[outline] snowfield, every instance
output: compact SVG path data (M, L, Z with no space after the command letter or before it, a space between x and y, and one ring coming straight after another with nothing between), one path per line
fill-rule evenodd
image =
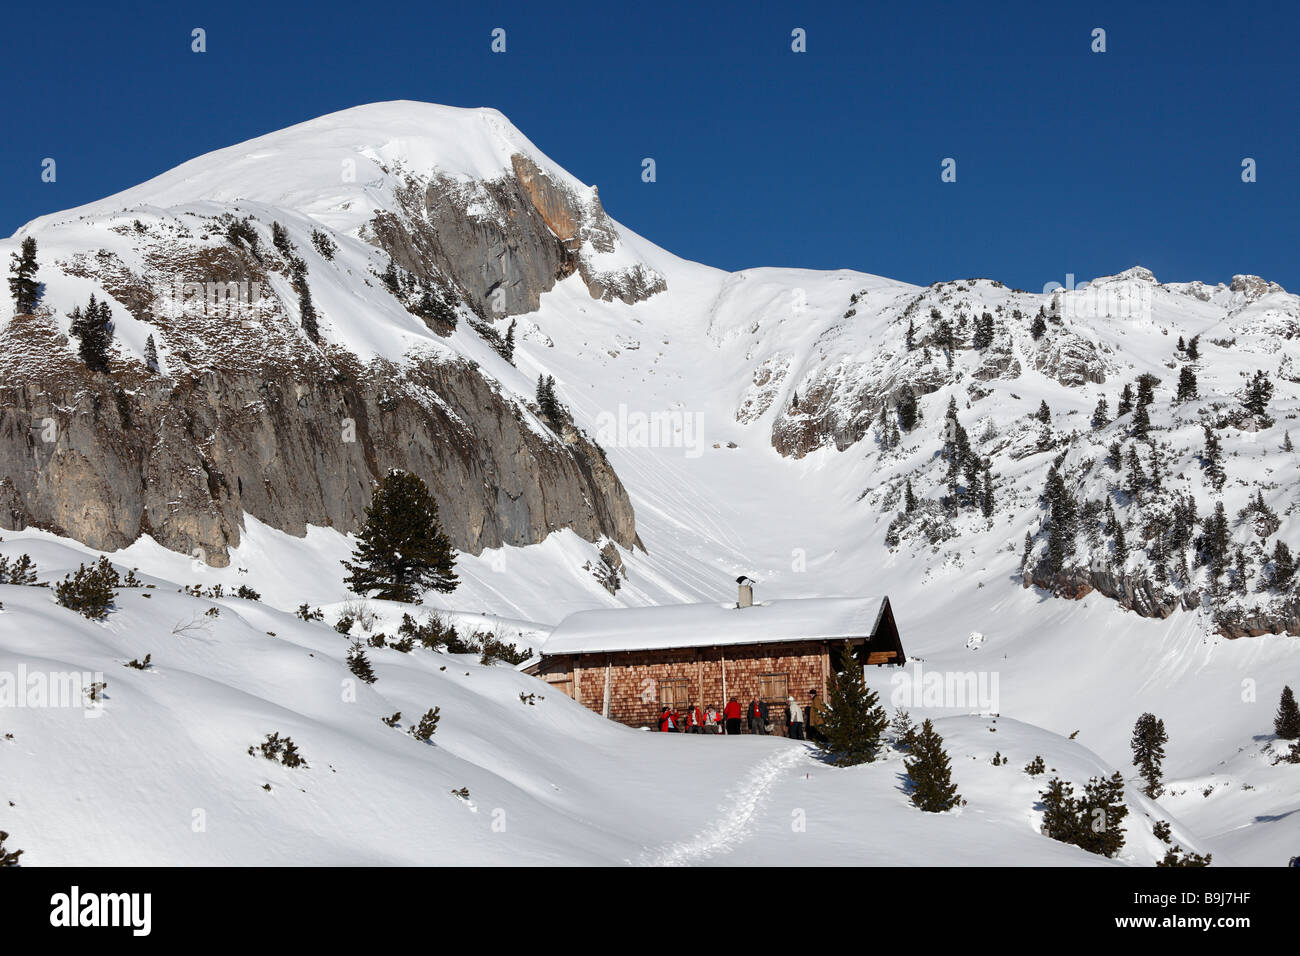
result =
M643 549L619 550L627 575L612 594L583 566L598 559L598 545L562 530L538 544L460 555L456 592L428 595L423 609L535 650L564 617L583 610L732 602L738 574L757 579L756 600L889 597L910 664L867 671L886 706L936 720L965 806L925 815L907 801L901 753L852 769L831 768L808 745L779 739L671 737L613 725L508 665L480 666L476 656L368 648L377 683L355 682L345 663L350 642L330 626L358 604L341 583L349 536L317 526L298 539L248 517L228 568L206 567L143 538L108 557L154 588L125 588L102 624L56 605L49 589L0 585L0 674L89 673L108 684L102 708L0 706L0 825L28 864L726 864L1153 865L1165 852L1151 825L1169 820L1175 844L1225 865L1283 865L1300 850L1300 765L1279 763L1272 719L1284 684L1300 689L1300 640L1282 633L1227 639L1217 615L1268 605L1269 552L1279 539L1299 551L1300 460L1286 439L1300 440L1300 298L1254 276L1227 284L1162 283L1141 267L1074 291L1038 294L975 279L920 287L858 272L765 268L729 273L679 259L619 225L614 265L642 264L667 278L667 289L634 304L594 299L577 274L559 281L518 324L513 366L465 324L440 338L367 277L387 260L358 234L394 194L378 163L475 182L506 174L517 151L581 196L589 193L495 112L395 102L346 111L199 158L113 198L33 222L0 246L5 259L27 233L39 236L45 297L60 321L99 287L56 266L89 249L111 248L131 269L144 266L120 225L193 229L225 209L287 225L309 265L324 337L360 356L399 360L417 350L470 359L522 407L548 374L577 423L601 444L631 497ZM1078 537L1077 567L1144 575L1158 563L1142 546L1172 494L1194 495L1202 518L1221 500L1247 567L1243 586L1210 600L1206 568L1194 563L1166 585L1187 601L1166 617L1142 616L1093 589L1075 601L1023 583L1026 534L1036 561L1046 550L1043 484L1054 465L1081 502L1110 500L1130 550L1118 555L1108 534ZM1042 836L1037 795L1054 772L1076 784L1120 770L1127 781L1126 845L1109 861ZM1145 372L1159 379L1149 417L1163 467L1163 491L1134 499L1105 459L1112 441L1129 448L1131 417L1115 418L1120 389ZM996 478L994 510L940 514L947 467L942 457L948 402ZM41 582L53 582L99 553L42 530L4 531L0 556L32 555ZM1156 802L1141 796L1128 739L1143 711L1161 717L1168 731L1165 792ZM1246 375L1272 376L1271 424L1233 419ZM915 388L921 421L889 448L878 416ZM293 770L247 752L271 733L291 736L310 766ZM1221 492L1207 482L1201 460L1205 422L1219 422L1227 479ZM113 302L119 354L141 356L150 327ZM890 538L907 481L936 520ZM368 601L373 632L393 633L406 607ZM1267 537L1241 512L1259 492L1279 519ZM966 331L962 347L942 349L931 309ZM427 745L405 732L435 705L442 721ZM995 315L993 342L973 349L967 320ZM253 587L261 601L182 594L179 590ZM1199 397L1174 401L1180 368L1195 365ZM304 237L325 228L340 248L327 262ZM278 288L284 334L297 334L292 294ZM1089 417L1103 396L1114 420L1094 430ZM1055 315L1041 339L1030 328L1040 307ZM1200 357L1190 360L1174 343L1198 336ZM1038 755L1050 771L1033 779L1022 768ZM324 622L295 616L302 603L324 611ZM1050 406L1049 442L1034 414ZM340 181L340 165L351 159L356 180ZM150 653L149 670L124 666Z

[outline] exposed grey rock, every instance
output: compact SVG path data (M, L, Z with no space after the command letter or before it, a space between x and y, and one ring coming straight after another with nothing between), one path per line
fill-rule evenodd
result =
M468 363L422 363L402 368L378 360L365 368L340 366L328 374L284 367L277 371L218 371L179 379L91 376L82 369L0 388L0 526L45 528L105 550L123 547L147 532L167 547L225 565L228 547L238 543L243 512L291 534L302 535L309 524L355 532L363 519L372 481L392 467L412 471L428 484L440 507L442 523L456 547L474 554L489 546L534 544L556 529L570 528L591 542L606 536L628 548L637 543L633 512L624 488L599 449L576 431L564 441L541 434ZM43 441L52 421L55 441Z

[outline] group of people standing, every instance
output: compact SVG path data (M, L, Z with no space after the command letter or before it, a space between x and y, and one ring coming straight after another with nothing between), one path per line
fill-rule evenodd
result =
M784 705L772 704L753 696L747 705L742 705L733 695L724 707L710 706L703 709L692 701L683 711L663 704L659 718L659 731L666 732L738 735L743 732L762 735L780 733L773 719L773 707L780 707L784 712L786 736L798 740L807 739L805 733L815 736L818 718L816 689L809 689L807 706L801 706L793 695L789 695Z

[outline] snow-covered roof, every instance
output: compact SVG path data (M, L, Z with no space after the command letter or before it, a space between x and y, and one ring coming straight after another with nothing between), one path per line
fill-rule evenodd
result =
M735 604L692 604L582 611L570 615L558 625L539 650L544 655L660 649L868 637L873 635L888 600L884 597L835 597L830 598L774 600L739 609Z

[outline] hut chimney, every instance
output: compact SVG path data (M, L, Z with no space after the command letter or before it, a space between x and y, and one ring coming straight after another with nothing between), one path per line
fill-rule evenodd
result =
M753 606L753 586L757 583L747 576L742 576L737 578L738 592L738 597L737 608L744 608Z

